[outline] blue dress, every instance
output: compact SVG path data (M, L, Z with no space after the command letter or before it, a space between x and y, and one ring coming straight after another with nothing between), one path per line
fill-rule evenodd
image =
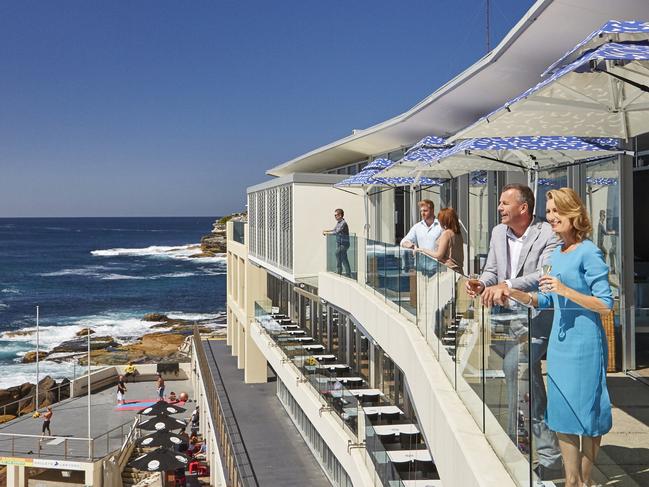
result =
M606 383L606 367L608 360L607 339L598 313L587 309L555 293L545 294L538 292L539 308L554 308L554 318L547 351L547 369L548 373L546 423L551 430L561 433L594 437L607 433L612 427L611 405ZM602 253L592 241L585 240L569 253L561 253L561 246L557 247L549 259L552 266L551 275L558 277L563 284L583 294L597 297L610 308L614 305L608 278L609 270Z

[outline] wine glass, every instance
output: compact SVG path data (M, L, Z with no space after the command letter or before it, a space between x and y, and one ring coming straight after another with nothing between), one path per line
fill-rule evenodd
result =
M541 269L542 271L542 276L549 276L552 270L552 266L549 264L544 264ZM540 290L544 293L547 293L548 291L547 287L545 286Z

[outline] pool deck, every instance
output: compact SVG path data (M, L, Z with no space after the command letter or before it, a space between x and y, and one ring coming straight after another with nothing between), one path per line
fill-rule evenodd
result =
M77 461L88 461L89 455L96 459L102 458L109 453L120 448L137 414L135 410L116 410L116 386L111 386L91 395L91 436L94 440L90 451L88 444L88 397L84 396L69 399L53 405L53 416L51 424L51 433L57 437L43 440L32 436L9 436L5 434L41 436L42 418L35 419L30 415L22 416L0 426L0 456L13 456L27 458L65 458ZM136 382L127 384L126 401L156 401L156 390L154 382ZM191 393L191 384L188 380L174 381L166 381L167 391L173 390L177 393L184 391ZM190 402L185 406L188 411L175 416L186 420L191 414L194 404Z

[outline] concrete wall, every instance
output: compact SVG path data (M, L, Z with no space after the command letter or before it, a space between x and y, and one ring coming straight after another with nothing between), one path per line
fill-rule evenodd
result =
M362 191L358 189L348 189L358 194L353 194L337 189L330 185L300 183L293 186L293 274L297 280L302 277L315 276L326 268L326 239L321 232L326 229L333 229L336 223L334 216L334 210L339 207L344 210L350 233L363 236L364 210Z
M420 426L424 432L444 485L469 487L474 486L492 486L507 487L515 485L511 478L453 388L418 328L368 290L353 281L323 272L319 277L319 293L320 297L352 314L406 375L413 401L419 416Z
M267 368L265 359L255 344L250 338L247 330L249 322L254 319L255 307L255 302L266 298L266 271L248 262L248 249L246 245L236 242L232 239L233 233L233 226L230 221L227 226L227 261L228 265L227 280L227 344L231 347L232 355L237 356L237 364L240 369L244 369L244 379L246 383L262 383L267 381ZM249 242L249 226L245 225L244 237L245 242Z

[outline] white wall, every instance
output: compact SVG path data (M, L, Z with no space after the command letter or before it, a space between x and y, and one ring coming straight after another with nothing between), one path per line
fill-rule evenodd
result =
M339 207L344 210L350 233L359 236L363 236L364 211L362 191L358 189L350 189L358 194L353 194L337 189L330 185L299 183L295 183L293 189L293 274L296 278L314 276L326 269L326 239L321 232L326 229L334 229L336 222L334 216L334 210Z

